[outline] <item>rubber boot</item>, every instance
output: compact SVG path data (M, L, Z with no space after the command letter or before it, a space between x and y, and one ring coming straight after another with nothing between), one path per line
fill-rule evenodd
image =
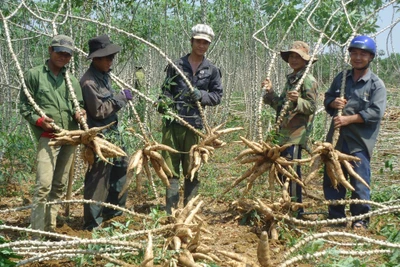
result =
M177 208L179 200L179 178L175 177L174 177L170 179L169 178L170 188L166 188L166 210L167 214L172 214L172 208Z
M192 181L189 180L191 179L185 179L184 184L184 206L186 206L189 201L196 196L197 196L199 187L200 187L200 182L197 178L197 173Z

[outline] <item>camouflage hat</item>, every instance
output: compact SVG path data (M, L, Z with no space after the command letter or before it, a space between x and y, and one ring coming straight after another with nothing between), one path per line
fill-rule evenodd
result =
M281 51L280 54L283 60L287 62L288 62L289 54L293 52L298 54L303 59L308 62L311 58L309 54L309 45L306 43L302 41L296 41L292 44L292 48L289 50L285 51ZM315 56L312 63L316 62L318 60Z
M214 36L214 33L211 27L207 25L203 24L198 24L193 27L192 28L192 38L197 39L201 39L211 42Z
M74 42L72 38L68 36L64 35L57 35L53 37L53 38L50 45L53 49L53 51L58 52L66 52L72 55L74 50Z

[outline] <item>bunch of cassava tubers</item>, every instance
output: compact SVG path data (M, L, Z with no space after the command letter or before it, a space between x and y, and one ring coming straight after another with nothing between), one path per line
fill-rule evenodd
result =
M183 209L174 209L171 218L173 226L164 248L166 250L172 250L175 252L171 258L164 262L163 266L173 266L196 267L205 266L200 262L212 262L222 266L260 266L259 264L248 258L239 254L233 252L213 249L205 243L214 242L214 234L205 228L205 224L198 214L198 213L204 201L198 201L199 196L194 197L196 198L191 199ZM257 253L261 266L271 266L273 265L265 265L266 262L270 262L268 239L264 232L261 236L258 246ZM151 236L150 236L143 263L139 266L144 267L154 267L152 259L153 257L151 245Z
M226 143L219 139L218 139L221 135L244 129L242 127L238 127L223 129L219 129L225 124L221 124L210 130L208 134L203 136L199 144L192 146L189 152L190 159L189 168L189 176L188 178L192 181L196 173L200 168L204 164L208 162L208 160L213 153L215 149L223 147Z
M337 189L338 184L342 184L346 189L353 191L355 190L351 184L349 183L344 174L341 165L347 170L348 174L352 176L358 180L362 183L369 189L369 186L362 177L357 174L354 170L350 162L351 161L355 162L359 162L360 158L350 155L345 154L335 149L331 143L327 142L316 142L317 147L313 149L311 161L311 169L309 174L304 181L306 185L310 180L315 178L321 167L322 163L325 163L326 171L331 181L333 187Z
M236 179L232 185L225 190L223 194L228 192L237 185L244 180L247 179L247 185L244 193L246 194L252 187L255 180L268 170L269 172L268 181L271 188L276 182L282 186L285 186L277 174L280 174L286 177L294 182L304 186L303 182L299 178L297 174L292 166L298 164L303 164L309 162L311 159L302 159L288 160L281 156L281 152L288 148L292 144L286 144L282 146L276 145L271 145L265 142L258 143L258 142L251 141L241 136L240 138L244 144L248 147L239 153L239 154L236 158L241 164L254 163L252 167L250 168L237 179ZM290 201L290 199L284 198Z
M106 158L127 157L126 153L122 149L103 138L101 131L110 127L114 122L109 124L102 127L94 127L87 130L71 130L73 131L63 130L59 133L55 133L55 137L48 144L52 146L71 145L77 145L81 144L85 145L82 155L83 159L90 166L94 163L95 159L95 154L99 155L99 158L108 163L110 163Z
M149 180L152 181L149 163L150 162L154 170L157 175L161 180L166 187L170 187L169 178L173 177L172 171L170 170L163 157L158 151L163 150L168 151L172 153L180 153L179 151L172 148L166 145L157 143L158 142L146 143L144 148L136 151L131 157L128 164L127 173L127 179L119 195L121 196L125 193L129 186L135 173L137 180L140 174L144 172Z

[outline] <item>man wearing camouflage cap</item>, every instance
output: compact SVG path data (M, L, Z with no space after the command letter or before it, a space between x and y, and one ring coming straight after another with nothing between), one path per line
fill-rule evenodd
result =
M214 36L214 32L210 26L203 24L197 24L192 28L191 43L191 53L177 60L175 64L184 74L194 88L192 92L183 79L174 68L170 64L166 69L167 75L164 83L162 87L162 93L159 109L161 113L165 113L165 104L192 126L198 129L203 129L203 124L196 102L199 101L202 106L214 106L220 104L223 93L220 70L211 63L205 56L205 55ZM189 161L190 161L188 152L192 145L199 143L199 136L177 121L164 118L162 143L174 148L177 150L185 153L180 154L163 151L163 156L166 162L173 173L173 177L169 177L170 187L166 191L166 209L167 213L171 214L173 208L177 208L179 200L179 187L180 165L182 165L184 180L184 205L186 205L190 199L196 196L200 185L196 173L194 179L191 181L188 176Z
M289 160L296 159L301 159L301 150L306 147L307 137L307 131L310 127L313 115L316 110L317 92L318 85L316 80L311 73L305 74L306 67L311 61L311 57L309 54L309 45L302 41L295 41L291 49L280 52L281 58L288 63L293 72L287 75L286 83L281 94L276 93L272 87L271 81L267 79L262 82L262 85L265 90L263 97L264 103L269 105L276 110L277 118L280 114L284 103L289 100L289 107L280 126L278 140L279 145L293 144L282 152L281 156L288 158ZM302 187L296 183L289 181L289 192L291 197L295 199L298 203L302 202ZM300 180L301 176L300 164L295 167ZM300 87L297 92L295 89L304 75L304 79ZM301 217L303 210L302 208L298 210L298 217ZM282 182L286 181L286 177L282 177ZM313 58L312 63L316 62L317 58Z
M45 205L45 202L49 202L59 200L63 193L66 183L68 179L75 152L76 146L66 145L56 147L54 146L49 146L49 141L54 135L53 123L65 130L75 130L79 129L78 123L80 115L75 110L70 93L65 80L66 66L70 61L74 50L74 42L69 36L61 35L56 35L52 40L48 49L49 55L49 59L43 64L33 68L27 71L24 76L24 81L29 93L33 98L35 102L46 115L42 117L37 113L32 105L29 101L23 89L21 89L20 100L20 113L29 123L38 141L37 163L36 182L33 200L33 207L31 215L31 225L32 229L49 231L54 231L56 227L56 219L58 211L58 205ZM77 79L70 74L69 75L71 83L81 107L81 113L85 116L86 112L82 108L84 106L81 88Z

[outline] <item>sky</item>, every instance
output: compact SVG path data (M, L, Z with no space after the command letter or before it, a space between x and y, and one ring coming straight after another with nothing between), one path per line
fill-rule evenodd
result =
M396 22L398 23L393 27L391 31L388 29L376 36L377 49L378 51L383 50L385 51L385 55L382 57L387 57L389 53L400 53L400 22ZM380 30L391 24L395 21L400 18L400 13L393 13L393 6L390 6L380 11L379 15L378 24L380 26ZM389 39L389 44L387 38L389 33L392 36Z

